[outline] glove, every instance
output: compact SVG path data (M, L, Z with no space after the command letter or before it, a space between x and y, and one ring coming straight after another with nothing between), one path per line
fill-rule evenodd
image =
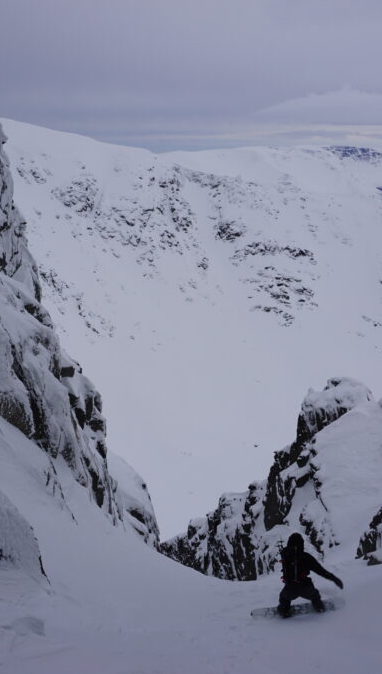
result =
M332 580L340 589L343 589L343 582L337 577L333 575Z

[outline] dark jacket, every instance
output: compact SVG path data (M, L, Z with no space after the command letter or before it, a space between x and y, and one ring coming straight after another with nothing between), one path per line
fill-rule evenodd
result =
M291 535L286 546L281 552L281 556L283 571L283 580L286 584L293 583L303 583L310 582L309 575L311 571L325 578L334 582L341 588L342 582L335 576L320 565L312 555L304 551L304 541L300 534L296 533Z

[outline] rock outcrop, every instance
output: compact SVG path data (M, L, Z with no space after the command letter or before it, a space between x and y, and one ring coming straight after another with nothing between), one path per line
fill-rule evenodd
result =
M29 575L37 579L42 575L46 576L43 566L39 546L33 530L29 524L7 497L7 496L0 491L0 565L4 566L11 565L14 567L23 569Z
M278 557L278 547L294 529L300 530L308 540L311 549L322 556L332 547L341 543L341 532L336 529L322 489L326 473L330 470L330 460L320 458L316 442L320 432L357 406L372 403L373 397L369 389L354 380L346 378L334 378L329 380L323 392L309 391L303 402L297 425L296 441L281 451L276 452L267 480L252 483L246 492L239 494L225 494L220 498L217 509L203 518L191 521L186 533L163 543L161 549L163 553L203 573L228 579L253 580L262 574L274 570ZM371 532L365 539L362 555L374 547L380 524L377 515L371 526Z
M142 539L148 544L154 547L159 547L159 530L151 498L144 480L137 474L135 470L120 457L112 453L108 453L108 465L111 475L116 477L117 488L116 497L118 508L124 520L128 522Z
M367 560L369 565L378 564L382 564L382 507L381 507L371 521L368 529L361 538L357 552L357 557Z

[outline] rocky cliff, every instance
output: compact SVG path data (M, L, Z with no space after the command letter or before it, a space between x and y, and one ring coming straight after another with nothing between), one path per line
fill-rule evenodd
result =
M130 524L148 541L156 545L158 539L158 529L147 490L142 489L133 506L126 506L125 492L118 488L117 482L110 474L107 461L106 426L102 411L101 396L83 373L80 365L62 351L50 317L41 303L41 289L36 265L28 249L25 233L25 223L13 201L13 185L7 159L1 148L0 159L0 417L19 429L26 437L34 441L49 458L49 467L46 471L45 481L52 494L64 502L64 490L57 475L56 467L62 460L70 468L73 478L87 490L91 499L116 523L125 520L128 511ZM9 547L10 543L0 540L0 548ZM1 147L6 140L0 127ZM12 510L13 519L17 518Z
M348 546L353 555L363 556L373 562L377 561L376 549L381 547L381 513L380 509L371 522L369 531L359 540L362 530L381 500L375 468L382 468L382 458L376 429L382 431L382 410L366 387L351 379L331 378L322 392L309 391L303 402L297 425L296 441L276 453L267 480L250 484L246 492L238 494L225 494L219 499L218 507L204 518L191 521L186 533L163 543L161 549L167 555L204 573L228 579L255 580L259 575L273 570L278 559L278 548L295 529L304 534L312 551L322 557L334 546Z

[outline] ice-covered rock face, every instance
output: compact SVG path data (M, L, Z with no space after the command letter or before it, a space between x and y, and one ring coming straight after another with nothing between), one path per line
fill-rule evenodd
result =
M299 530L306 538L311 549L323 557L331 547L341 545L352 555L362 556L375 564L381 559L382 512L380 508L371 521L369 530L359 542L360 534L380 505L379 475L382 468L382 459L379 440L382 432L382 409L374 401L370 390L355 380L347 378L331 378L322 392L309 391L303 402L298 421L296 442L276 454L266 482L250 484L248 491L240 494L225 494L220 499L217 509L202 519L191 521L186 534L178 536L162 544L161 549L167 555L204 573L228 579L253 580L260 574L273 570L278 559L279 545L285 542L292 531Z
M13 185L6 157L1 149L0 159L0 415L39 445L50 457L50 470L46 477L47 484L57 484L54 492L64 497L56 473L55 462L63 459L72 471L75 480L87 489L96 503L115 523L126 518L127 508L122 505L123 498L117 491L117 482L110 476L106 456L105 425L100 394L83 374L80 366L62 351L49 314L40 303L41 293L36 265L28 250L24 232L25 224L13 201ZM147 541L155 544L158 539L158 530L151 506L144 516L140 513L136 523ZM135 521L134 512L138 513L137 501L144 513L147 495L142 488L141 500L138 496L130 520ZM1 146L6 140L0 130Z

